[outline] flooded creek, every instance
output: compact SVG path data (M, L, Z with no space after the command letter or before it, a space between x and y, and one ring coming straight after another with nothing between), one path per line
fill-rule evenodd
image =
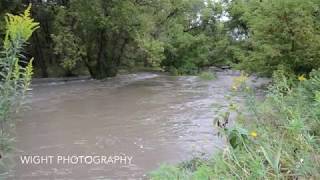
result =
M224 146L223 140L216 135L216 131L213 126L213 120L215 116L215 103L225 108L228 103L224 97L230 93L230 87L232 83L233 75L222 73L218 74L218 79L210 81L204 81L192 76L178 77L172 77L164 74L150 73L136 73L138 74L123 75L103 81L89 80L80 80L68 82L61 82L35 83L29 100L29 109L19 115L17 125L16 160L17 164L12 174L13 179L33 180L42 179L138 179L145 178L147 173L164 163L175 164L203 153L211 154ZM72 164L68 163L62 164L21 164L19 155L59 156L78 155L105 155L109 156L122 155L132 157L132 163L96 164Z

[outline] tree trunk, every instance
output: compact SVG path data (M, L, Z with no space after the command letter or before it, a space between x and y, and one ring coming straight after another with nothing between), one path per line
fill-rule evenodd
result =
M35 32L32 39L33 39L34 43L32 44L34 44L33 48L35 53L34 55L35 59L35 65L39 67L41 72L41 77L45 78L48 77L47 66L44 58L43 53L42 47L40 47L41 43L38 36L38 32Z

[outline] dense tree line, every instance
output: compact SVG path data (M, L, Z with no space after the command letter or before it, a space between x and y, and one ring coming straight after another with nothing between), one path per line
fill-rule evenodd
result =
M320 43L320 1L316 0L305 1L301 0L236 0L229 2L228 11L232 18L230 22L230 26L237 35L238 39L242 39L240 44L241 48L237 51L241 69L259 72L265 74L270 74L280 68L292 73L307 73L320 67L320 61L319 57Z
M25 55L35 57L35 67L36 75L40 77L77 75L87 73L96 78L103 78L117 75L119 69L131 69L137 67L159 67L177 74L195 74L205 67L213 65L232 65L251 72L257 72L269 75L275 70L281 68L297 73L304 73L320 66L319 59L320 38L319 33L320 18L319 11L320 3L316 0L305 1L301 0L223 0L219 2L207 0L89 0L0 0L0 33L3 38L3 17L5 13L22 11L29 3L33 4L32 14L36 21L40 22L41 28L33 34Z

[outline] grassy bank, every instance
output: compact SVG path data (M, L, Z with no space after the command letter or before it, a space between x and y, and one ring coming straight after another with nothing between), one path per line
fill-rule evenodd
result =
M235 96L239 93L244 93L246 100L246 104L245 108L240 110L238 105L230 104L230 110L238 113L235 125L228 127L222 126L227 122L219 122L219 127L228 142L227 148L216 154L209 160L194 160L188 163L189 166L182 165L176 166L163 166L150 174L151 178L156 180L171 179L263 179L320 179L320 145L319 141L320 115L320 70L311 72L310 77L288 75L282 71L275 72L273 78L273 83L268 89L266 97L263 101L258 101L254 96L254 90L246 85L246 77L242 76L236 79L232 88Z

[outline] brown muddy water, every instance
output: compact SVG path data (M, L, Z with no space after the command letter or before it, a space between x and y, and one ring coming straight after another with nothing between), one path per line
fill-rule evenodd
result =
M224 145L224 141L216 135L217 131L213 128L213 120L219 108L225 108L228 104L226 98L230 93L230 88L234 75L224 72L218 74L218 80L204 81L192 76L184 77L172 77L164 74L150 73L140 73L120 76L103 81L89 80L80 80L69 82L58 82L38 83L34 84L32 94L29 99L29 109L18 116L16 145L17 151L15 159L17 165L12 172L9 179L38 180L53 179L77 180L102 179L147 179L147 173L155 169L164 163L173 164L204 154L212 154ZM58 163L54 158L52 164L44 161L39 164L21 164L21 155L65 157L70 156L102 156L113 157L119 155L132 157L131 163L98 164Z

